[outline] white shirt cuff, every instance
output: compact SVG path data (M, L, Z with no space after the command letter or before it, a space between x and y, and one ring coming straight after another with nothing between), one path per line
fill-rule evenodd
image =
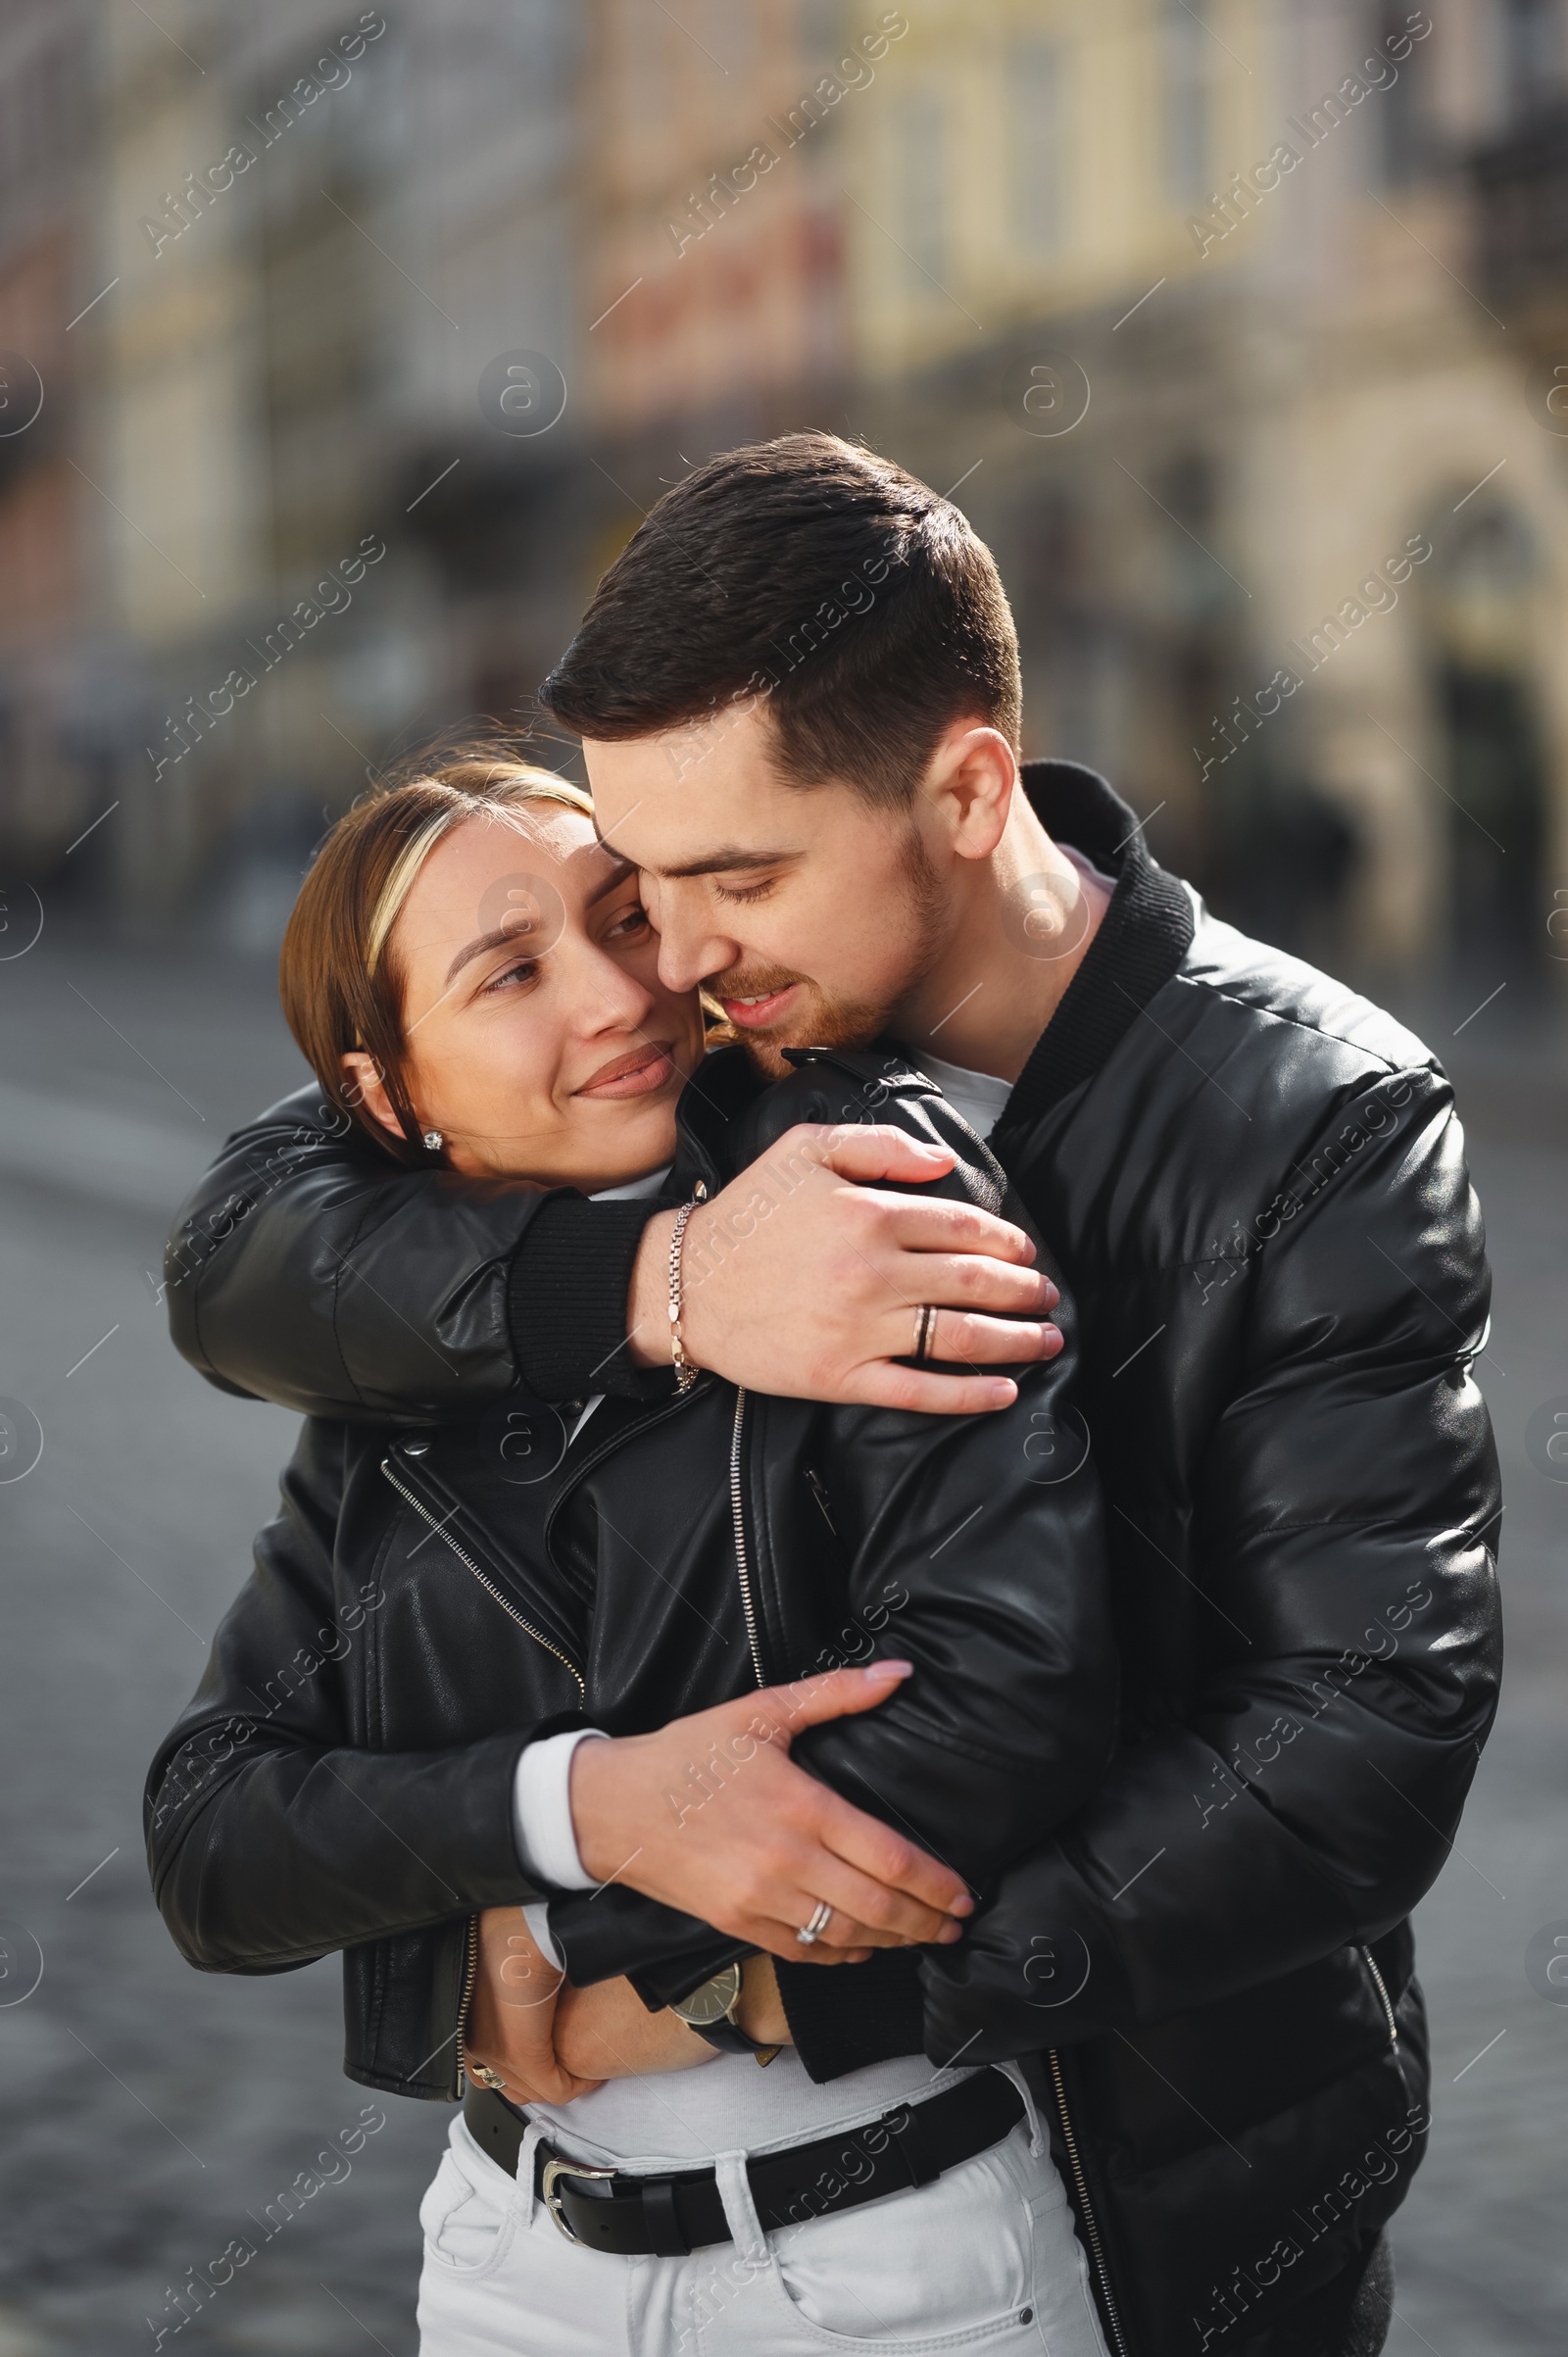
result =
M559 1971L564 1971L564 1960L554 1938L548 1919L549 1901L536 1901L525 1904L522 1910L531 1936L545 1960Z
M589 1738L605 1739L603 1730L574 1729L527 1744L514 1771L513 1809L514 1841L521 1868L531 1878L564 1891L593 1889L595 1879L585 1871L578 1851L570 1808L569 1784L571 1760L578 1743Z

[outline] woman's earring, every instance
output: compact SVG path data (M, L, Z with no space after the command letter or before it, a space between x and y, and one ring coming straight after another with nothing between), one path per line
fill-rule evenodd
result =
M430 1129L423 1133L423 1143L426 1148L433 1152L439 1151L445 1143L443 1133L438 1129Z

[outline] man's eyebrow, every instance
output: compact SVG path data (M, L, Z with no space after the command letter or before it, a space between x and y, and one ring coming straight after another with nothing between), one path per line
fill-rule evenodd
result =
M744 850L738 847L722 846L713 853L694 860L663 866L649 865L646 871L662 879L684 879L723 872L752 871L780 865L800 859L804 855L800 849Z
M585 896L585 906L594 906L637 871L632 863L618 854L610 854L613 863L611 871ZM609 846L601 846L608 852Z

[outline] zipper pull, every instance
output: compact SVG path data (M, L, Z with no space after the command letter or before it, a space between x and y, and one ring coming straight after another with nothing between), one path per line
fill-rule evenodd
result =
M823 1484L814 1468L808 1466L804 1468L804 1478L810 1489L830 1532L836 1537L837 1532Z

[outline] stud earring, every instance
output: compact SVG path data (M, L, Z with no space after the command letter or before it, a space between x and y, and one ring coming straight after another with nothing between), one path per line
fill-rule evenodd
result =
M430 1129L423 1133L423 1143L426 1148L433 1152L439 1151L444 1145L444 1134L438 1129Z

